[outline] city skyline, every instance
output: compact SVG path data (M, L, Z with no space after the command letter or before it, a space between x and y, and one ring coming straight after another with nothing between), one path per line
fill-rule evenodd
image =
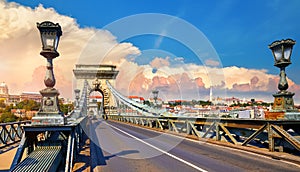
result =
M272 54L268 47L273 41L289 38L299 40L300 36L298 32L300 25L296 22L300 14L297 9L300 5L299 1L290 1L286 3L282 1L263 2L257 1L246 2L234 1L216 1L210 2L174 1L173 3L153 1L124 3L120 1L109 2L97 1L80 2L66 1L62 2L54 1L15 1L0 1L0 22L2 26L0 36L0 44L1 48L0 81L7 83L12 94L28 91L37 92L44 88L43 80L45 71L45 59L39 55L41 48L39 33L35 23L49 20L62 25L63 34L58 49L60 56L54 60L54 70L57 81L56 87L60 92L62 97L71 98L73 93L73 75L72 70L77 62L86 63L89 56L97 57L96 62L115 64L120 71L115 88L125 95L141 95L146 98L150 97L152 89L158 88L163 99L209 99L210 87L213 87L213 96L247 98L254 98L272 102L272 95L277 91L279 69L273 66L274 62ZM153 17L157 13L171 20L161 24L160 34L151 34L137 35L121 40L122 33L131 31L134 27L129 26L121 32L114 32L112 25L129 16L135 17L144 14ZM200 57L190 46L168 36L173 31L171 26L177 21L184 21L186 25L194 27L201 32L205 42L211 50L210 55L216 55L215 59ZM295 103L300 105L300 79L297 75L300 71L299 46L296 42L291 58L293 64L286 69L289 83L289 91L295 92ZM105 59L98 59L100 55L105 55ZM88 50L91 48L98 51L96 53ZM176 36L187 35L183 32ZM92 40L97 42L95 48ZM135 23L135 28L141 23ZM153 29L159 25L152 25ZM222 76L217 74L221 71Z

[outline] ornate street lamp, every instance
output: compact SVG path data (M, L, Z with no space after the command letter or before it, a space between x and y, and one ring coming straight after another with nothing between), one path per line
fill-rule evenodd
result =
M42 51L39 53L47 59L47 66L46 75L44 81L45 85L48 87L54 87L55 83L55 80L53 72L53 65L52 60L60 55L57 51L58 43L59 43L59 39L62 34L61 28L59 24L55 24L51 22L47 21L41 23L37 23L37 26L40 32L42 44Z
M37 23L37 27L40 31L42 46L42 51L39 53L47 59L46 75L44 81L46 88L40 91L42 98L42 102L41 107L37 115L32 118L32 125L60 125L66 123L66 119L61 111L60 111L58 99L59 91L54 88L55 84L55 78L53 72L53 65L52 60L60 55L57 50L59 39L62 34L61 28L59 24L55 24L49 21L46 21L41 23Z
M287 91L288 87L288 83L286 77L285 68L292 63L291 62L290 58L292 53L293 46L294 46L296 42L294 40L290 39L285 39L287 40L275 41L269 45L269 47L272 51L274 58L275 64L273 65L279 68L280 68L280 75L279 73L280 79L278 86L279 92L275 94L273 94L274 98L273 110L286 111L294 111L294 104L293 99L294 93L289 92Z

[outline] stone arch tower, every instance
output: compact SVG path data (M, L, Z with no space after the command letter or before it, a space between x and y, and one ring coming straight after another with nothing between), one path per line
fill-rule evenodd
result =
M98 90L103 94L103 106L106 111L108 111L112 107L116 107L115 101L113 100L113 96L111 92L108 88L106 84L106 79L110 82L112 86L115 86L115 80L119 72L114 65L101 65L81 64L76 64L75 69L73 69L73 72L76 79L76 88L81 90L83 88L85 80L86 80L92 89L94 89L94 82L97 78L100 84L99 88L102 90Z

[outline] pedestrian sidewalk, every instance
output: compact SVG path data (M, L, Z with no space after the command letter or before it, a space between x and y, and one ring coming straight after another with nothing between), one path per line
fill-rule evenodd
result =
M17 147L14 148L8 151L1 153L0 154L0 172L3 171L8 171L10 168L12 162L16 153L17 149Z

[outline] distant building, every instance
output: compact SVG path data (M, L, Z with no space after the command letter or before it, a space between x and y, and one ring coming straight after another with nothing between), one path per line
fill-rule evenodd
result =
M145 100L144 99L143 97L135 96L128 96L128 98L136 102L143 104Z
M33 100L37 102L41 102L42 98L41 94L37 92L23 92L22 94L18 95L11 95L10 96L8 87L6 83L2 82L1 84L0 82L0 100L3 100L5 104L14 104L18 102L20 102L26 100Z
M232 97L230 98L225 98L225 101L227 105L236 104L242 103L240 102L242 101L238 98Z
M27 111L24 109L11 109L11 113L15 115L16 117L21 118L25 118L30 119L39 111Z
M1 84L0 82L0 100L3 100L5 104L6 103L7 103L9 96L8 92L8 88L6 84L7 83L2 82Z
M233 104L238 104L244 102L238 98L232 97L228 98L224 98L218 97L216 98L212 98L212 104L217 105L227 105L229 106Z
M27 100L33 100L37 102L41 102L42 96L40 93L34 92L23 92L20 96L20 101Z
M89 98L89 102L102 102L102 95L90 95Z
M20 102L20 95L9 95L9 97L7 101L7 104L14 104Z
M3 83L0 83L0 95L8 95L8 88L5 82L1 82Z

